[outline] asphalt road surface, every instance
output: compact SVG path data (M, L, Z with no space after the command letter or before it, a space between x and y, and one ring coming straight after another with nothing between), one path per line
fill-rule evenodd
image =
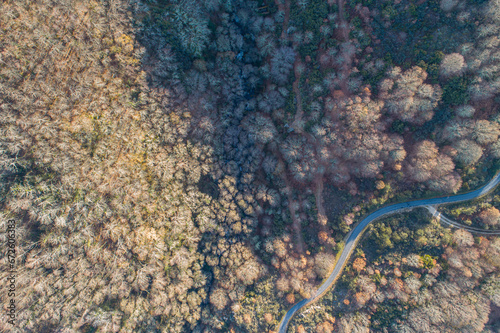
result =
M286 333L289 322L293 316L297 311L320 298L334 283L339 276L353 251L360 237L370 223L383 216L419 207L424 207L435 213L435 208L429 209L428 206L435 206L441 204L448 204L471 200L477 198L486 194L499 184L500 180L500 172L484 186L474 191L458 195L419 200L395 204L384 207L370 214L364 219L347 235L344 248L334 267L333 271L328 278L318 289L314 295L295 304L285 315L279 325L278 333ZM444 222L454 226L466 229L472 232L479 232L471 230L476 228L468 228L448 219ZM486 230L477 229L483 232Z
M487 235L500 235L500 230L489 230L471 227L452 220L449 218L443 215L433 206L427 206L424 208L428 209L431 214L435 217L439 219L442 223L458 228L464 229L472 233Z

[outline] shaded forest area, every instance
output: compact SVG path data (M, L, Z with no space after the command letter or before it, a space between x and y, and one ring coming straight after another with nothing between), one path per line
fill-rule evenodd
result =
M498 169L499 148L499 1L356 1L282 0L268 1L195 0L13 1L0 4L0 236L5 241L8 218L17 220L17 330L25 332L272 332L290 305L311 294L331 270L345 235L362 215L386 203L475 188ZM289 330L298 332L419 331L416 321L434 308L449 309L434 300L452 301L468 296L459 313L435 314L424 331L482 330L498 306L498 239L478 239L434 225L421 228L399 219L377 224L336 291L327 295L316 315L301 315ZM490 209L480 218L493 226L496 212ZM388 260L406 265L398 277ZM4 313L0 313L0 330L11 330ZM2 251L0 277L7 277L5 255ZM7 299L6 289L0 289L0 299ZM332 299L347 295L340 305Z

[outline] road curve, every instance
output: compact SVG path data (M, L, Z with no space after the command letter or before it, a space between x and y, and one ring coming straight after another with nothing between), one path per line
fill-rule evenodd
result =
M500 173L497 173L487 184L477 190L462 194L457 195L412 201L390 205L382 208L370 214L355 226L347 235L345 239L345 245L341 254L336 263L332 273L329 276L312 296L297 303L287 312L281 321L278 329L278 333L286 333L289 322L296 312L307 305L319 299L334 283L339 276L362 234L370 223L381 217L398 212L415 208L433 206L441 204L448 204L471 200L483 196L489 192L500 183Z
M452 220L449 218L443 215L433 206L426 206L425 208L435 217L441 222L450 226L452 226L456 228L460 228L468 231L472 233L487 235L500 235L500 230L489 230L471 227Z

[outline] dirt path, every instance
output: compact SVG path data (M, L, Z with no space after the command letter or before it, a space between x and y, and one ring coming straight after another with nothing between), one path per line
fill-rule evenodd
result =
M292 188L286 174L283 177L285 182L287 191L288 207L292 221L292 227L295 234L297 251L301 254L305 254L305 244L303 239L300 221L293 207ZM302 117L303 112L302 107L302 102L299 87L299 83L300 75L297 69L301 59L298 56L294 63L294 73L296 78L293 84L293 90L297 100L297 108L294 120L291 127L299 131L298 125ZM290 0L286 0L284 4L279 0L274 0L279 9L285 12L285 16L283 24L280 38L284 40L289 40L289 37L287 33L290 13Z
M286 0L284 4L280 3L280 0L275 0L275 4L278 6L279 10L281 10L285 12L284 22L283 22L281 35L280 38L283 39L288 39L288 37L287 33L289 20L290 10L290 0Z
M327 222L327 218L325 210L323 204L323 194L322 196L324 183L322 175L321 176L317 176L315 180L315 196L316 204L318 211L318 221L321 226L322 229L326 229L323 227L325 227Z
M294 74L296 79L293 83L293 91L296 97L296 105L297 103L296 110L294 120L291 127L295 130L299 132L301 132L303 129L300 123L302 119L303 114L302 103L301 95L299 87L300 77L301 75L298 69L301 63L300 59L298 57L295 61L294 66Z
M291 127L297 131L301 132L302 128L300 125L300 121L302 120L303 112L302 105L302 101L299 87L300 73L298 69L301 63L300 56L297 57L294 63L294 70L295 80L293 83L293 91L296 97L296 103L297 105L295 117ZM282 26L281 39L291 41L287 33L290 14L290 0L286 0L283 5L280 0L275 0L275 4L278 6L279 10L284 11L285 15L284 21Z
M345 0L337 0L338 10L339 13L338 18L338 24L339 36L344 42L349 40L349 27L348 23L345 18L344 12L344 8ZM341 89L345 96L350 96L351 94L349 91L347 83L347 79L351 71L351 59L347 59L342 66L341 71L343 78L339 84Z
M344 6L345 0L337 0L338 9L339 13L338 17L339 21L338 24L341 35L344 41L347 41L349 38L349 30L347 22L345 18L344 11Z
M301 229L300 221L296 214L295 210L293 207L292 189L289 183L289 181L286 175L284 175L284 179L286 187L287 194L288 206L292 220L292 227L294 231L296 236L296 240L297 250L300 254L305 254L305 245Z

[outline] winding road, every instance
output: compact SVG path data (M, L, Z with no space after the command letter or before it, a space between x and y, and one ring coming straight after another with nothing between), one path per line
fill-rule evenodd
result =
M286 333L288 325L291 319L296 312L305 306L314 302L323 296L323 295L334 283L339 276L346 264L362 234L366 229L370 223L381 217L399 212L410 210L414 208L421 207L427 208L434 216L439 216L442 222L477 233L500 234L500 232L494 233L490 231L467 227L459 224L443 216L433 207L442 204L448 204L471 200L482 196L488 193L500 183L500 173L497 173L486 185L474 191L458 195L419 200L389 205L378 210L370 214L359 223L345 238L345 245L342 252L335 265L333 271L328 278L318 289L314 295L295 304L285 315L279 325L278 333Z
M441 221L443 223L456 228L460 228L468 231L472 233L480 234L485 235L500 235L500 230L489 230L477 228L472 227L464 225L458 222L454 221L443 215L433 206L426 206L425 208L435 217Z

